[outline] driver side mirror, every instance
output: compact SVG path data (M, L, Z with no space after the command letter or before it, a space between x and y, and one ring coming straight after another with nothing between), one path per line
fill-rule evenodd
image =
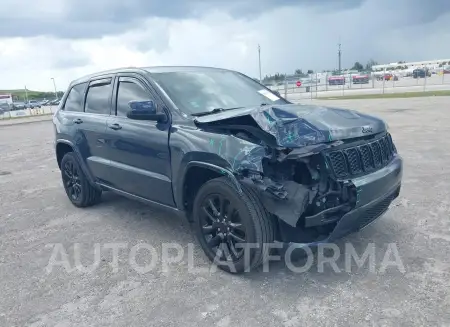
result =
M147 101L130 101L128 104L131 110L127 114L128 119L141 120L148 120L155 121L163 123L167 121L167 117L165 113L159 110L156 104L152 99Z

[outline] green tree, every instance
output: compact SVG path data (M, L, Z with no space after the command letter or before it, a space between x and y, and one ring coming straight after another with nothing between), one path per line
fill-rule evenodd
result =
M364 67L361 63L357 62L355 62L355 63L351 69L354 70L361 71L365 68Z
M310 70L307 71L307 74L313 74L314 72L314 71L310 69Z

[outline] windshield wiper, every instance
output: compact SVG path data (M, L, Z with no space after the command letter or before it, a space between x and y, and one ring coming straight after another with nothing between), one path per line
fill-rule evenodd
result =
M245 107L235 107L233 108L225 108L227 109L221 108L215 108L210 111L208 111L196 113L191 114L192 116L196 116L196 117L208 115L217 113L229 110L240 109Z

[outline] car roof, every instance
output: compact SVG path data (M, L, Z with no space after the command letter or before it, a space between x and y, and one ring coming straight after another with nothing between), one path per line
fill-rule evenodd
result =
M233 71L226 69L213 67L199 66L152 66L150 67L125 67L102 71L84 76L77 79L71 82L71 86L82 83L86 82L93 78L110 75L118 73L141 73L146 72L151 74L154 73L167 73L176 72L199 71Z
M141 68L151 73L166 73L177 72L198 71L232 71L227 69L221 68L212 67L200 66L157 66L153 67L147 67Z

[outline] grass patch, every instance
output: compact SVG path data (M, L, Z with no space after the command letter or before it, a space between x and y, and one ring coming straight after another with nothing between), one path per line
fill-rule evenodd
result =
M334 100L357 99L374 99L397 98L408 98L421 97L444 96L450 96L450 90L439 90L437 91L413 92L396 93L374 94L347 95L340 96L326 97L320 97L316 98L322 100Z
M12 94L14 100L17 101L25 101L27 95L29 100L33 100L48 99L54 99L55 97L55 93L50 91L46 92L29 90L21 89L17 89L13 90L0 90L0 94ZM58 92L58 97L61 97L63 94L63 92L59 91Z

